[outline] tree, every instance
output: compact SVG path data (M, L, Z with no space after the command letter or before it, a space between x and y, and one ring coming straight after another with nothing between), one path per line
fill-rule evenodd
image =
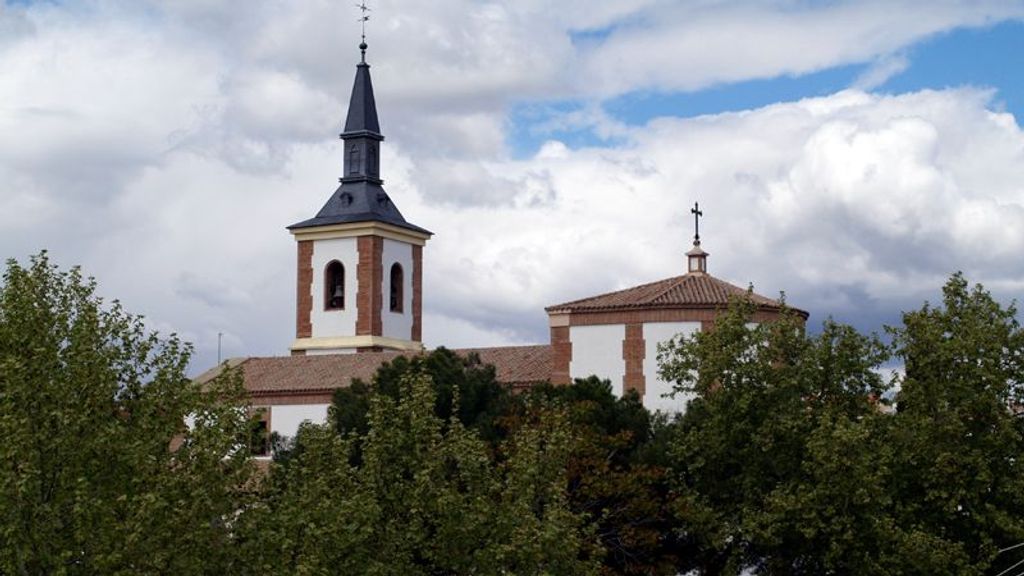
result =
M877 415L875 402L887 388L874 369L885 357L885 348L877 338L862 337L851 328L826 321L820 336L808 337L799 318L784 314L779 320L751 326L752 304L739 300L717 319L713 329L670 341L659 353L662 378L676 382L676 390L696 395L679 421L669 450L674 471L680 534L689 544L691 564L682 566L706 574L736 574L748 569L761 573L813 574L860 571L864 553L878 543L870 538L886 536L876 530L862 534L862 526L873 526L879 515L873 493L881 484L871 451L876 445L862 442ZM858 448L834 459L833 446ZM840 512L820 505L846 501ZM835 483L832 473L843 473L850 483Z
M410 357L400 356L380 367L374 377L372 385L357 380L347 387L336 389L332 404L332 411L338 432L342 434L352 431L364 434L368 431L367 415L372 394L380 393L395 399L399 397L402 380L408 375L423 372L429 376L430 381L435 388L435 414L445 422L455 413L462 424L477 430L486 441L493 443L501 439L506 432L501 425L499 418L509 410L512 400L509 389L497 381L495 367L482 363L475 353L464 357L442 347L421 355ZM453 402L458 396L458 403Z
M673 341L662 353L662 375L696 396L681 421L671 447L682 533L691 543L695 569L702 573L826 574L833 573L882 574L946 573L971 575L1006 570L1021 560L1019 553L999 554L1024 541L1024 475L1020 469L1024 446L1024 420L1020 415L1024 369L1024 337L1013 306L1002 307L979 285L972 290L958 273L945 285L942 307L929 306L903 315L902 325L890 329L892 347L828 321L819 335L809 337L790 321L749 326L749 305L738 304L708 332ZM876 369L890 353L903 363L906 375L899 380L895 414L883 409L887 388Z
M944 285L942 306L925 305L919 310L903 314L902 326L891 329L897 354L906 368L898 395L892 442L899 456L894 469L894 494L899 521L940 539L935 549L958 558L965 567L962 574L981 573L998 560L1005 568L1014 563L997 557L998 550L1024 541L1024 419L1020 414L1024 392L1024 332L1018 323L1016 306L1002 307L979 285L971 289L961 274L956 274Z
M246 452L237 448L247 429L238 375L231 372L203 387L184 376L191 349L174 336L165 339L147 331L141 319L124 311L116 301L107 306L95 295L95 281L83 278L78 268L60 272L43 253L34 257L27 269L10 259L0 289L0 437L0 550L0 572L11 574L60 574L222 573L231 562L226 521L241 504L250 469Z
M634 391L617 398L613 393L610 381L592 377L577 380L567 386L540 385L523 394L521 407L555 405L566 411L579 437L570 459L569 503L573 510L593 519L603 551L602 574L677 574L677 542L673 533L674 519L669 508L668 487L664 457L665 446L656 432L666 429L662 418L652 417ZM532 419L544 418L544 414L535 414Z
M503 442L513 432L530 433L530 429L568 418L575 432L568 460L568 498L571 511L595 520L606 573L630 574L675 573L670 518L665 505L667 490L663 465L647 461L656 457L648 445L652 431L651 417L635 394L616 399L608 382L595 378L581 379L568 386L539 385L516 397L497 381L493 367L482 364L476 356L461 357L448 350L441 349L413 358L400 357L377 371L372 386L359 381L335 392L332 412L337 431L343 435L356 432L350 451L353 465L362 462L361 441L369 429L369 406L377 393L397 400L403 379L422 371L430 376L435 393L435 415L445 423L454 416L461 425L478 432L501 467L511 442Z
M239 526L240 541L253 571L287 574L571 574L594 573L596 562L587 555L591 535L585 518L569 509L566 499L566 466L575 436L566 418L553 411L543 421L522 428L502 444L503 460L496 464L486 443L457 417L460 397L454 394L452 415L447 421L436 415L436 387L422 371L404 373L398 383L397 398L383 391L370 393L365 435L353 430L339 436L333 426L304 425L300 430L287 466L274 465L261 503L242 514ZM362 453L358 462L350 458L357 442Z

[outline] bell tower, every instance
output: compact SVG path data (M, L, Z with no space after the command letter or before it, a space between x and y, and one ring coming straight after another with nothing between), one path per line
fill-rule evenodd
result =
M315 217L287 227L297 242L297 288L296 339L290 348L293 355L344 353L390 350L422 350L422 248L433 233L406 221L383 188L380 166L380 146L384 140L380 130L369 66L365 57L367 45L364 40L360 45L362 56L357 68L344 131L339 135L343 141L343 173L338 187Z

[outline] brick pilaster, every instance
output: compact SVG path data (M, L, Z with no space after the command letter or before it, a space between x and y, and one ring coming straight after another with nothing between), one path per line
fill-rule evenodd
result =
M312 266L313 242L309 240L302 240L297 243L297 279L296 334L296 338L308 338L312 336L312 325L311 321L312 303L313 270Z
M356 335L367 335L382 336L382 290L383 266L382 262L383 238L371 235L359 237L357 243L358 254L357 275L357 281L358 285L356 298L358 309L356 328Z
M572 344L570 338L570 328L567 326L551 327L552 366L551 383L558 385L566 385L571 384L570 367L570 363L572 359Z
M413 316L412 321L411 340L415 342L422 342L422 277L423 273L422 262L422 251L423 247L418 245L412 245L412 252L413 267L412 274L412 312Z
M625 335L623 342L623 358L625 362L624 393L635 389L642 399L645 392L645 375L643 371L643 362L645 358L646 344L643 335L643 325L638 323L626 324Z

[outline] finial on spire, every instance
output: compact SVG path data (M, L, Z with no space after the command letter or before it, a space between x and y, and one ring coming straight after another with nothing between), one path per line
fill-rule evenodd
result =
M700 245L699 224L699 218L703 216L703 212L699 209L699 205L696 201L694 205L690 212L694 215L695 226L694 245Z
M359 4L354 5L361 10L362 14L357 21L361 22L361 42L359 46L361 53L361 63L366 63L365 56L367 47L366 38L366 22L368 22L370 18L369 13L371 10L366 4L365 0L364 0Z

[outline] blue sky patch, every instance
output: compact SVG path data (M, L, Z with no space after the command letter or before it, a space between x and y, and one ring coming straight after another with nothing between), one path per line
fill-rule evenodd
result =
M1024 113L1024 22L1012 21L985 28L957 30L931 39L909 49L910 67L901 74L891 78L876 90L895 94L928 88L939 89L966 85L992 87L998 90L995 100L1005 106L1005 110L1014 114L1020 124Z
M874 92L896 94L928 89L968 86L996 88L997 92L994 102L997 107L1013 114L1020 122L1024 115L1024 21L1007 21L991 27L962 29L935 36L909 48L904 54L909 61L908 68L874 88ZM692 92L635 91L601 102L601 109L612 119L630 126L640 126L658 117L690 117L753 109L777 103L829 95L853 86L859 77L871 68L872 62L838 67L799 76L787 76L722 85ZM564 121L567 117L587 110L587 102L573 100L522 103L511 110L509 117L509 146L513 155L519 158L531 156L545 141L556 139L573 148L616 145L619 141L600 136L591 126ZM573 36L573 43L597 42L609 33L608 29L578 33Z

